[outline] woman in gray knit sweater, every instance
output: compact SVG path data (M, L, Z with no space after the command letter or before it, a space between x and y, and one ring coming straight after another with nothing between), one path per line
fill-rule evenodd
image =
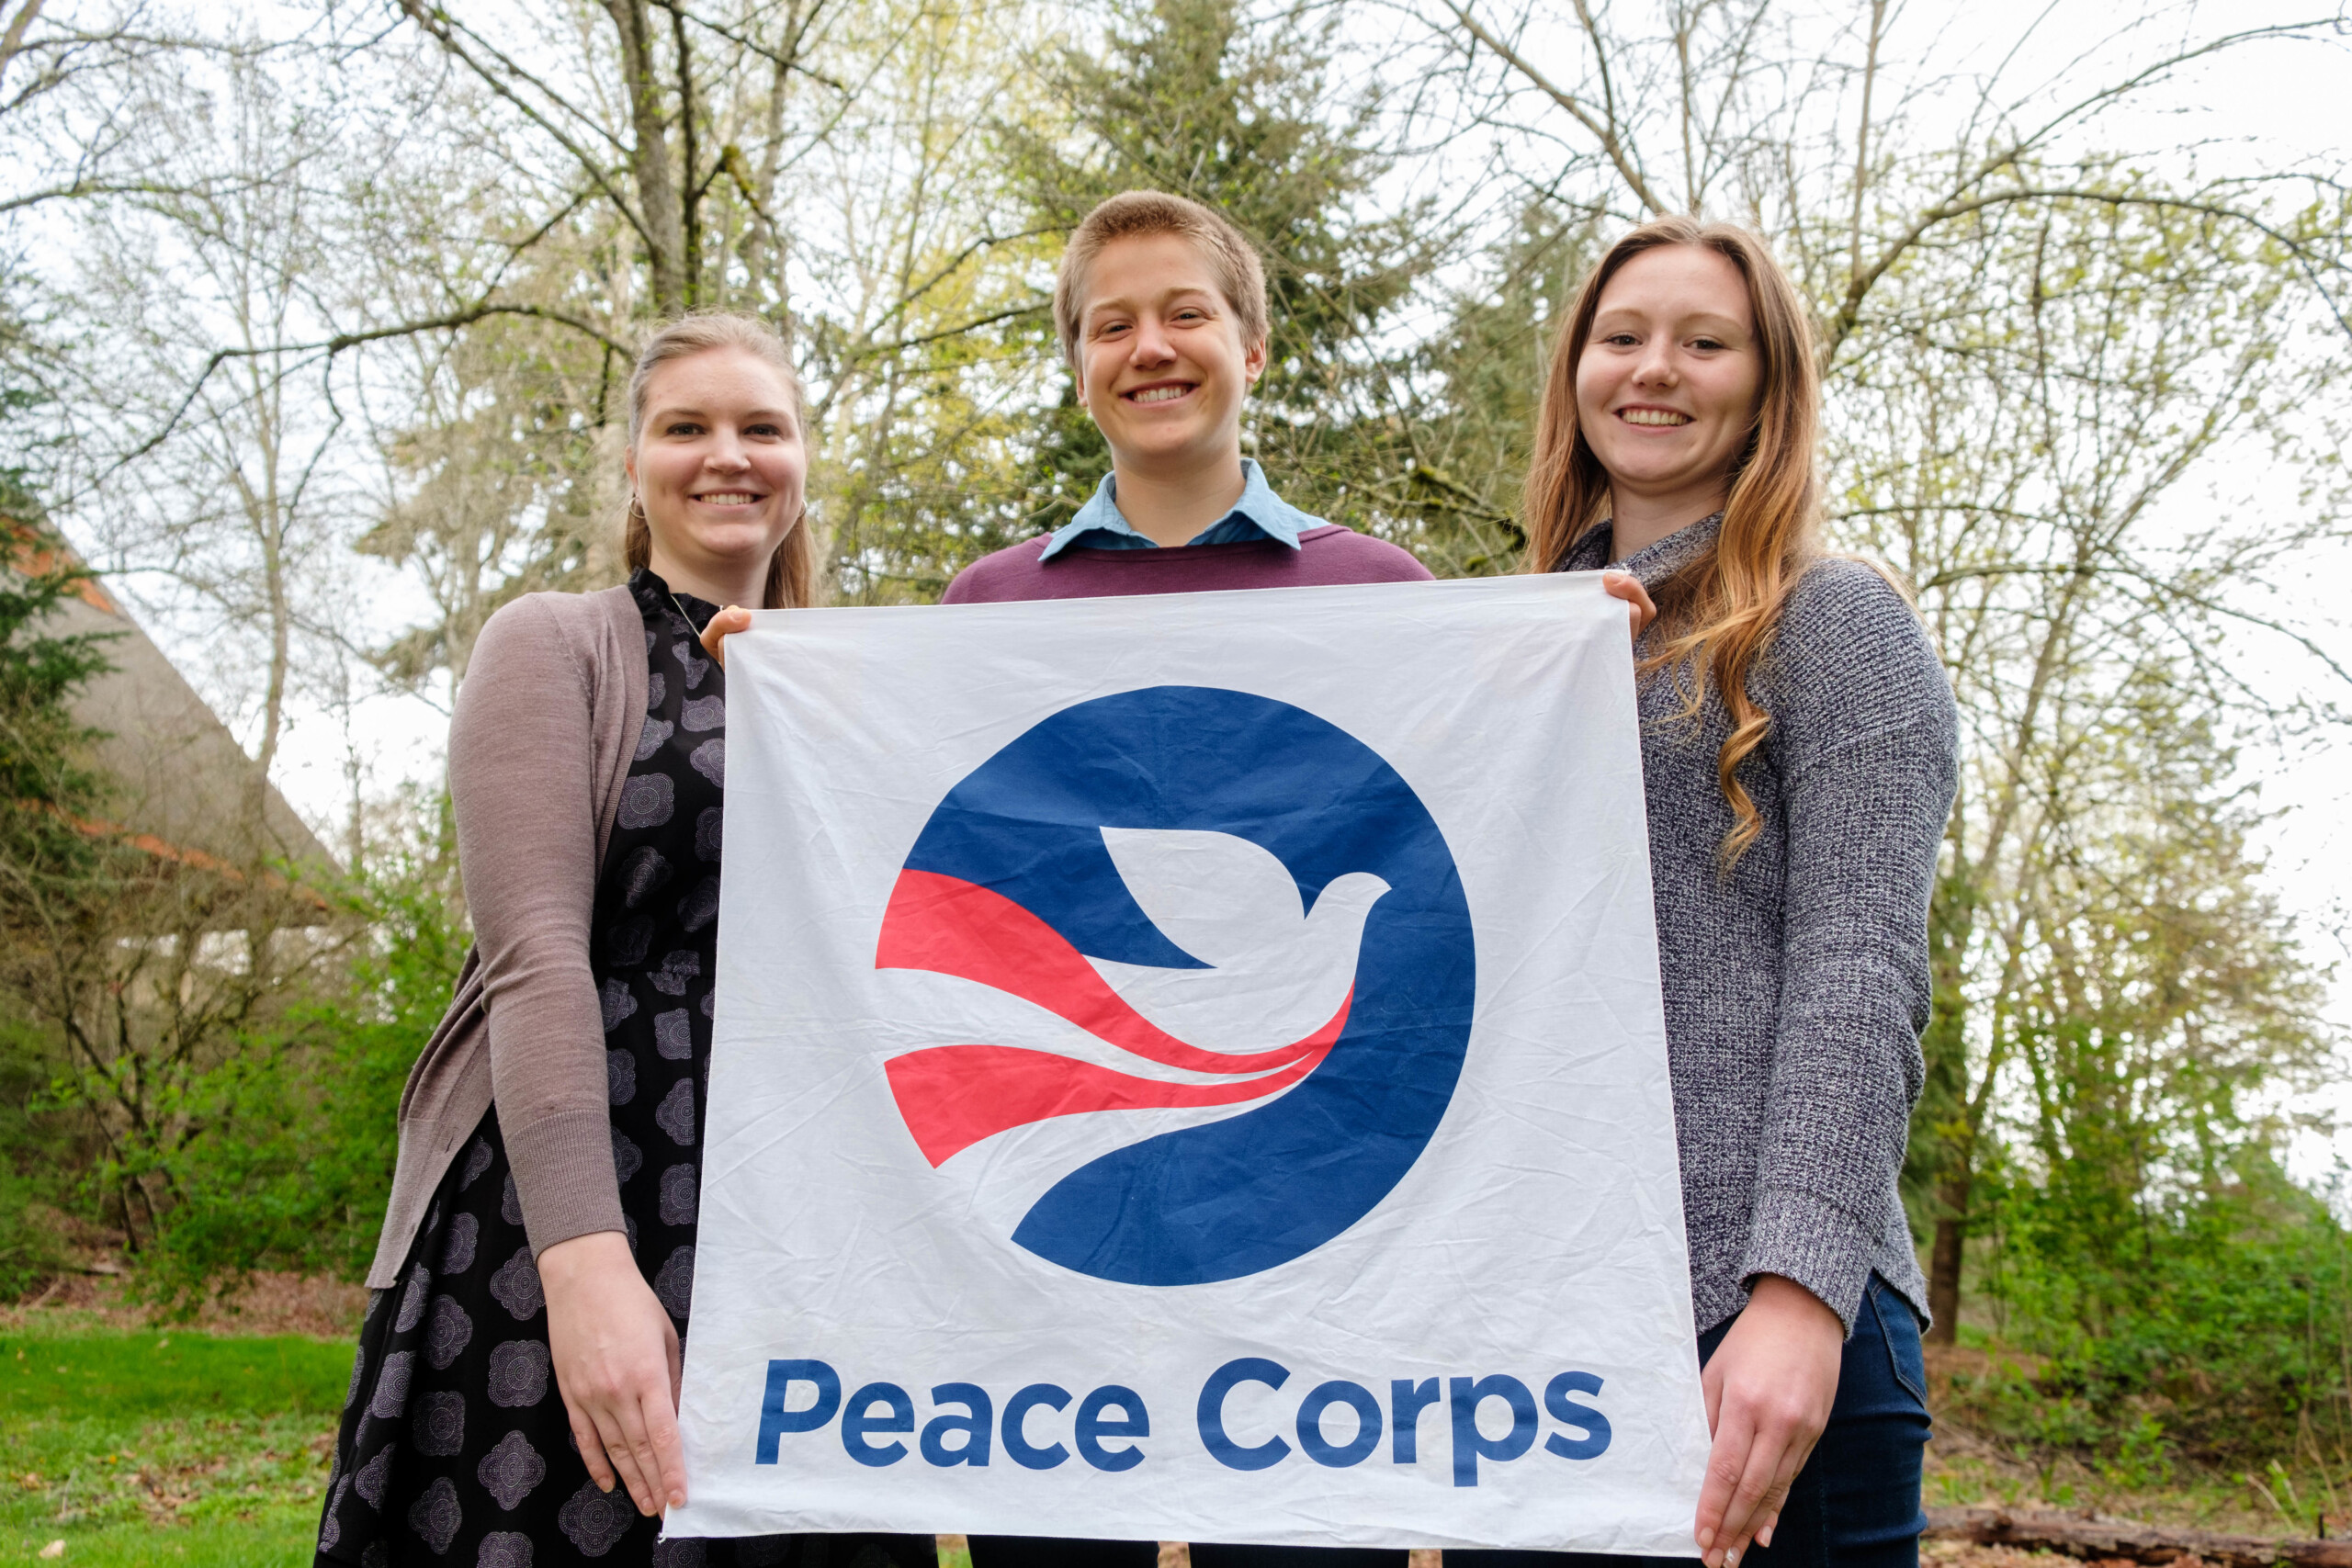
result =
M1939 660L1903 592L1871 566L1825 554L1818 536L1818 380L1804 307L1761 240L1740 229L1676 218L1641 226L1616 243L1585 282L1553 356L1525 501L1533 570L1626 569L1650 591L1659 615L1637 643L1652 870L1702 1382L1714 1440L1693 1535L1709 1564L1916 1564L1921 1461L1928 1427L1919 1342L1925 1292L1897 1190L1929 1007L1927 912L1957 775L1956 707ZM1447 1553L1468 1561L1562 1561L1562 1554Z

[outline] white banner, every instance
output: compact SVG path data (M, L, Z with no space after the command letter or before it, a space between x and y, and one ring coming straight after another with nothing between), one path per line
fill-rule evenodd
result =
M693 1309L681 1404L691 1501L670 1518L673 1535L867 1529L1356 1545L1494 1545L1686 1555L1707 1444L1694 1348L1625 613L1590 577L1547 577L953 607L766 612L728 644L729 756L717 1003Z

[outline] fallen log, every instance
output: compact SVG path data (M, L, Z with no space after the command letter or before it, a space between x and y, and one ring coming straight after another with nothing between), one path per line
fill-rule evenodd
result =
M2296 1568L2352 1568L2352 1540L2278 1540L2154 1527L2131 1521L2090 1516L2018 1512L1992 1508L1938 1507L1927 1509L1930 1521L1926 1538L2055 1552L2086 1560L2122 1560L2145 1564L2164 1564L2192 1556L2221 1568L2269 1568L2281 1563Z

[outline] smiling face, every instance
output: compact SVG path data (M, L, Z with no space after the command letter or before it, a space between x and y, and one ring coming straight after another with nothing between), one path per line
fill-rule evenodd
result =
M1178 476L1195 471L1220 474L1238 464L1241 400L1265 367L1265 344L1244 343L1237 314L1198 247L1181 234L1162 233L1121 238L1104 246L1088 269L1075 357L1081 398L1123 468Z
M1578 428L1610 479L1615 511L1676 519L1675 527L1722 508L1729 493L1732 467L1746 445L1758 406L1762 373L1747 288L1735 263L1713 249L1672 243L1645 251L1627 262L1605 286L1575 374Z
M671 361L656 369L646 385L645 417L628 457L628 468L651 534L652 568L675 589L717 602L760 604L759 589L771 558L802 516L807 458L792 389L778 369L747 350L719 346Z

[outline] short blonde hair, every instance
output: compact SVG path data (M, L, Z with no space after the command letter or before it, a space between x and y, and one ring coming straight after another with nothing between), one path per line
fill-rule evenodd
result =
M776 370L788 390L795 420L806 443L804 392L788 349L780 334L763 320L745 313L716 310L687 314L662 326L643 344L627 386L628 446L634 453L647 416L650 381L657 370L668 363L716 349L731 348L750 353ZM817 575L816 550L805 510L770 559L762 608L799 607L813 603ZM651 532L639 498L632 492L624 531L624 561L632 571L650 566Z
M1263 266L1256 248L1233 222L1210 208L1181 197L1155 191L1132 190L1107 198L1091 210L1072 232L1057 272L1054 300L1055 325L1066 362L1074 369L1079 367L1080 333L1086 302L1085 284L1092 262L1108 244L1120 239L1173 233L1192 243L1210 266L1221 294L1235 313L1245 345L1264 344L1270 333L1269 312Z

